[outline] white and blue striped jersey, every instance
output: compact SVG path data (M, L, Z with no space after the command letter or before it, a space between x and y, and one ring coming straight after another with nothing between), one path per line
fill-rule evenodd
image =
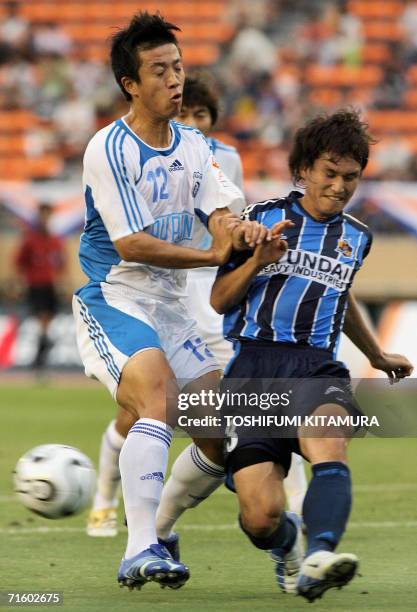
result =
M152 148L140 139L129 127L122 118L96 133L88 144L84 158L83 184L86 206L86 221L80 244L80 261L82 269L91 281L117 284L150 296L164 298L184 297L187 271L170 269L122 260L113 245L114 241L134 233L143 231L162 240L184 246L198 247L200 239L195 233L196 216L205 222L215 208L233 207L242 202L242 193L223 174L202 134L193 128L171 121L170 126L172 137L170 145L163 149Z
M269 200L248 206L243 213L244 218L255 220L269 227L284 219L292 220L294 226L284 230L289 249L279 261L264 267L252 280L246 295L239 305L231 309L224 317L224 335L231 339L247 339L300 344L326 349L336 355L346 311L348 293L356 273L370 249L372 238L367 226L344 212L323 222L317 221L306 212L299 201L303 194L293 190L286 198ZM230 261L219 269L219 275L237 268L252 254L246 251L233 253Z

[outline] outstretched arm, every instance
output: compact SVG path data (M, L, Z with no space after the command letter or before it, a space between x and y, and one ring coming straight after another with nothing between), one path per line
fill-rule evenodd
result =
M249 288L251 281L258 273L262 268L271 263L279 261L286 251L288 247L287 243L279 237L284 228L293 226L292 221L283 221L276 224L267 235L262 243L258 244L255 239L256 245L252 255L241 265L235 269L220 276L216 280L212 289L210 302L212 306L219 314L223 314L242 301ZM240 225L234 233L240 234Z
M343 330L349 338L355 345L369 360L373 368L384 371L393 382L412 374L413 366L405 356L398 354L391 354L383 351L374 335L363 318L356 300L351 292L349 292L348 301L348 306Z

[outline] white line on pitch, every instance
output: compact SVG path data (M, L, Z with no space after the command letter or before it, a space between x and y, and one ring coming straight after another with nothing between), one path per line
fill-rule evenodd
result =
M44 534L75 533L80 533L86 530L81 527L48 527L43 527L23 528L0 528L0 534L9 535ZM360 521L358 522L352 522L348 524L348 529L367 528L385 529L396 528L417 528L417 521L406 521L402 522L396 521ZM216 525L212 524L196 524L184 525L179 528L180 531L203 531L207 532L236 530L239 525L231 523L232 524L220 524Z
M369 484L363 484L353 485L353 493L382 492L390 492L413 491L417 489L417 483L371 483ZM12 494L0 495L0 503L6 503L17 500L16 496ZM226 487L222 487L215 491L213 495L227 495L231 493Z

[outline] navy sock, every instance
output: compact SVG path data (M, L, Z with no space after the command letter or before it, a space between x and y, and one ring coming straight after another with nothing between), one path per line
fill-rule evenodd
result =
M244 529L240 515L239 516L239 524L242 530L256 547L263 550L280 549L284 555L291 550L297 535L297 528L294 522L289 518L285 512L282 515L279 525L273 533L265 538L258 537L254 536Z
M329 461L312 466L313 476L308 488L303 505L303 518L307 531L308 555L319 550L333 551L339 542L345 529L351 508L351 482L349 469L345 464L335 461Z

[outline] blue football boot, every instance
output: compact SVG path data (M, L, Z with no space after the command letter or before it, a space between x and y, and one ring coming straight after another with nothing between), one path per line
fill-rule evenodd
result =
M128 559L122 559L117 578L120 586L127 586L130 590L135 588L140 589L146 582L153 581L158 583L163 587L168 587L174 589L181 588L189 578L190 574L188 568L181 563L174 561L165 547L158 544L152 544L149 548Z
M302 565L300 574L298 578L296 588L297 594L302 596L310 602L322 597L323 593L330 588L341 588L345 585L355 576L359 562L355 555L347 553L336 553L322 550L313 553L306 557Z

